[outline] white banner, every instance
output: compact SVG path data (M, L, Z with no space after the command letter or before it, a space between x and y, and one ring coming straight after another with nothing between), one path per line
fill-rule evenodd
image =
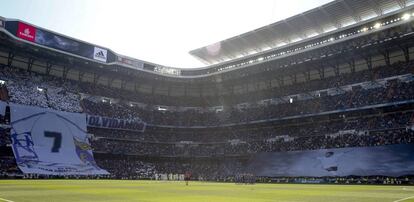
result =
M93 59L104 62L107 62L107 51L108 50L104 49L98 47L94 47L94 52Z
M11 134L13 149L17 164L23 173L29 173L53 175L97 175L108 174L108 172L98 167L93 157L92 150L87 137L86 128L86 118L85 114L63 112L36 107L26 106L14 104L10 104L11 110Z

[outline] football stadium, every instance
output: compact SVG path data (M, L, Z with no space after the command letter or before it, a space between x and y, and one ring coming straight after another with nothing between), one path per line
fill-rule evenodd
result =
M0 202L65 201L155 201L209 201L218 202L269 201L297 202L342 201L403 202L414 201L414 100L414 0L335 0L304 12L245 33L192 50L188 53L204 63L206 67L186 68L166 66L121 54L101 45L88 42L33 24L29 21L0 16Z

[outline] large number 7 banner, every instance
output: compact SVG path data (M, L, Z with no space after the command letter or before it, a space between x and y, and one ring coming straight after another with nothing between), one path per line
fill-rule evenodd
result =
M95 162L87 136L86 129L86 118L85 114L75 113L69 113L36 107L26 106L14 104L10 104L11 112L11 136L13 143L13 151L19 168L25 173L30 173L54 175L93 175L108 174L108 172L99 168Z

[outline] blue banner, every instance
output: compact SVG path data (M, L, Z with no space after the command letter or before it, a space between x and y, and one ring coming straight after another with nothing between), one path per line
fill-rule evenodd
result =
M255 155L250 163L249 167L257 176L280 177L313 177L336 176L395 176L414 175L414 144L402 144L400 145L394 145L370 147L359 147L305 151L282 152L262 153Z
M89 115L87 115L87 121L88 127L105 128L109 129L126 130L130 130L134 131L145 132L144 131L146 127L146 123L139 119L133 120L128 120L120 119L105 117Z

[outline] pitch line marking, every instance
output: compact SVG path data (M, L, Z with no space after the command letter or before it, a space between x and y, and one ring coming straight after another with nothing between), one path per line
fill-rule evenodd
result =
M0 201L11 202L15 202L13 201L2 198L0 198Z
M414 198L414 196L409 196L411 197L408 197L401 199L393 201L394 202L399 202L403 201Z

